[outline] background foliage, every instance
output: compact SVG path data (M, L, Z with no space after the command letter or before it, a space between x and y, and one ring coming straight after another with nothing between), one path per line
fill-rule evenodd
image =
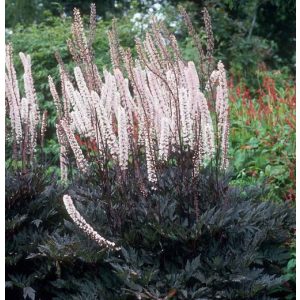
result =
M295 0L263 0L245 1L231 0L221 1L217 0L193 1L166 0L162 1L145 0L141 1L114 0L95 1L99 18L109 20L114 16L129 21L128 17L140 13L142 20L148 12L162 14L173 21L176 14L173 9L178 3L182 3L189 11L193 13L195 22L200 19L201 9L205 5L212 16L215 36L217 42L218 56L230 66L231 70L243 77L252 75L258 64L264 63L273 68L284 68L291 72L295 73ZM62 0L54 2L42 0L12 0L6 2L6 28L13 30L19 24L27 27L33 24L45 23L52 16L64 19L72 15L72 9L77 6L84 14L88 14L90 3L86 1L76 1Z

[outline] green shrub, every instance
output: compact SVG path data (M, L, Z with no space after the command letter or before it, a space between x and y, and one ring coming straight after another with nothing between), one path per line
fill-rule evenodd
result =
M231 87L231 140L230 155L233 159L233 165L236 175L236 182L241 183L251 181L267 181L270 186L271 197L274 197L280 201L282 200L295 201L295 180L296 176L295 163L296 159L295 154L296 140L295 142L296 108L296 103L294 82L281 73L261 71L257 74L262 86L257 90L253 90L242 83Z

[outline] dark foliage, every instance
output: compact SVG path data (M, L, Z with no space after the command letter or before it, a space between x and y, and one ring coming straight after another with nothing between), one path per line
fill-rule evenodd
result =
M61 204L57 202L57 198L60 194L61 190L56 184L49 184L55 182L56 178L46 177L44 168L35 168L34 170L20 171L6 171L6 192L5 196L6 210L6 226L5 230L6 240L6 275L7 299L20 299L28 297L34 300L35 291L42 288L50 278L54 276L55 272L46 264L41 264L39 260L32 260L28 259L31 253L36 251L39 245L50 239L50 234L59 227L62 222L60 215L61 215Z
M283 299L289 291L278 293L278 289L287 280L281 275L290 257L288 244L295 222L294 212L285 204L260 201L263 188L251 187L241 190L228 185L229 177L220 174L217 179L212 166L195 179L187 174L183 175L177 165L171 165L162 172L157 189L145 186L142 194L134 176L127 176L124 185L116 184L114 168L107 173L105 180L99 180L99 175L78 180L65 191L54 183L50 184L37 172L26 174L7 174L6 211L6 274L8 299L34 298L39 299L261 299ZM101 249L95 242L89 240L70 220L62 204L62 193L69 193L75 200L75 205L84 217L100 234L122 246L121 251L112 252Z

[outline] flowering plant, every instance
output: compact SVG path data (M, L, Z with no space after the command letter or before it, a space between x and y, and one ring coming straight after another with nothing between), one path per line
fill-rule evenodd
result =
M67 73L61 60L59 60L62 91L62 98L59 97L51 77L49 77L49 83L58 114L57 133L61 148L61 158L64 162L62 169L62 178L67 179L66 153L70 147L76 159L78 169L83 173L88 172L89 165L93 162L92 158L96 158L99 166L105 169L108 161L114 163L120 171L120 179L126 172L132 162L135 175L140 173L142 157L145 155L149 182L156 183L162 165L167 162L171 153L189 151L194 167L193 176L196 176L202 167L215 158L218 169L226 169L228 165L227 157L229 124L228 117L228 95L225 69L221 61L217 65L217 69L213 71L213 36L208 12L204 8L204 22L207 35L206 54L185 10L181 8L183 17L199 51L201 62L199 67L200 77L193 62L185 62L180 52L175 36L168 31L164 24L153 18L150 30L146 34L145 40L136 39L137 58L134 60L129 49L123 49L118 42L115 23L108 34L113 70L109 72L105 70L102 77L93 61L92 40L94 36L93 31L95 27L95 7L92 5L90 30L88 38L85 34L81 17L78 10L74 9L74 22L72 28L73 37L68 42L69 48L77 65L74 70L76 85L72 83L71 76ZM87 160L80 147L80 143L83 139L88 147Z

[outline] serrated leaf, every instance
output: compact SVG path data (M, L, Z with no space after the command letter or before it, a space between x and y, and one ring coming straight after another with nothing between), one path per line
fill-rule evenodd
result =
M38 219L34 220L30 223L33 223L38 229L39 226L42 222L42 220Z
M30 298L28 299L35 300L35 295L36 291L32 288L30 287L27 287L23 288L23 296L25 300L28 296Z

